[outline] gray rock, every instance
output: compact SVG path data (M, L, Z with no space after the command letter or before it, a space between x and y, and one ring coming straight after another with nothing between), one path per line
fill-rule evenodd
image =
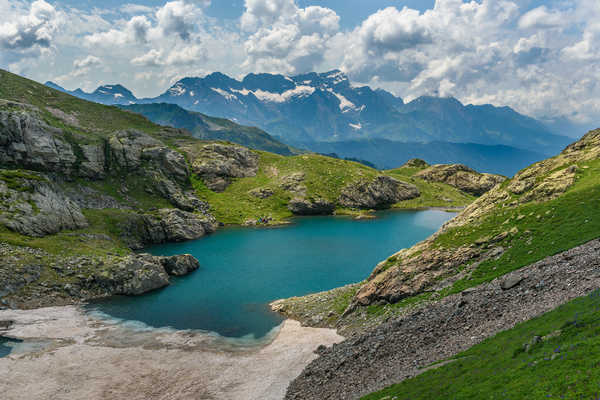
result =
M188 274L198 269L201 266L196 258L189 254L179 255L168 257L163 257L159 260L163 266L165 270L169 275L178 276L183 276Z
M185 158L181 153L164 146L159 146L157 147L146 148L142 150L141 160L147 160L158 167L166 176L171 178L180 183L187 183L190 173L188 165Z
M511 289L519 284L523 279L523 278L518 276L512 275L514 276L510 276L504 280L500 283L500 287L504 290L508 290Z
M48 171L66 173L71 173L74 169L77 158L70 144L65 140L63 132L59 129L48 126L38 115L36 109L17 103L11 103L15 108L22 107L22 111L0 111L0 164L43 171Z
M205 183L209 189L218 192L224 191L230 183L232 178L239 178L256 176L258 169L258 162L259 158L257 154L246 148L235 145L209 144L202 147L199 152L191 152L188 154L193 155L192 168L192 172L200 177Z
M41 237L59 232L63 230L79 229L88 226L87 221L78 205L65 195L55 184L51 183L47 177L41 174L11 175L12 171L0 170L0 223L12 230L28 236ZM2 179L9 179L10 184Z
M165 270L158 257L154 257L148 254L141 254L127 257L119 263L114 272L110 273L100 274L95 277L96 281L101 285L109 288L114 294L133 295L138 295L167 286L169 283L168 275Z
M356 208L377 209L386 208L398 202L419 197L420 193L417 187L411 184L399 181L393 178L385 176L379 176L370 182L363 181L352 184L343 189L338 201L340 205L350 208Z
M121 223L119 228L122 233L121 239L132 249L140 249L150 244L158 244L168 242L177 242L197 239L216 230L217 226L215 219L211 216L188 212L176 209L161 209L152 214L140 214L132 213L129 218Z
M80 175L94 179L104 179L106 176L106 167L107 167L103 145L93 145L81 145L80 148L83 154L84 160L80 163L79 172Z
M272 189L266 188L258 188L250 191L249 194L253 196L261 199L265 199L270 197L274 195L274 191Z
M335 205L328 201L320 198L314 199L295 198L290 201L288 205L288 209L293 213L297 215L327 215L332 214L335 209Z
M120 131L109 139L109 145L113 166L125 171L131 172L136 170L142 166L142 156L144 149L155 147L164 147L162 143L146 134L135 130Z
M414 176L430 182L437 182L444 183L457 188L462 191L476 196L480 196L490 190L498 184L503 182L508 178L498 175L483 173L479 173L472 169L462 164L451 164L449 165L437 164L417 173Z
M301 172L296 172L281 178L280 187L284 190L289 191L295 194L301 196L305 196L307 188L303 183L305 180L305 173Z

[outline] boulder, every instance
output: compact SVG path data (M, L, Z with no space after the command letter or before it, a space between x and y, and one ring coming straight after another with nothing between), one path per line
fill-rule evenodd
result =
M232 178L239 178L256 176L259 165L259 158L257 154L247 148L235 145L213 144L210 144L199 147L201 148L191 146L185 149L192 163L192 172L201 178L210 190L221 192L225 190L230 183Z
M152 214L140 214L132 213L129 218L125 220L119 225L119 229L122 233L121 238L131 249L140 249L150 244L158 244L168 242L177 242L197 239L216 230L217 224L215 220L212 216L188 212L176 209L161 209Z
M125 295L138 295L167 286L169 283L169 277L163 266L159 257L155 257L148 254L140 254L126 257L119 262L116 268L98 271L93 278L93 285L101 287L109 293Z
M462 164L455 164L447 165L437 164L423 170L413 176L431 182L445 183L471 195L480 196L487 192L500 183L505 181L506 177L498 175L483 173L479 173L472 169Z
M420 193L416 186L385 176L379 176L370 182L361 181L350 185L344 188L338 200L339 204L345 207L352 208L377 209L386 208L398 202L419 197Z
M295 198L288 203L288 208L293 214L298 215L328 215L332 214L335 209L335 205L329 201L319 198L315 199Z
M182 255L178 255L167 257L161 257L160 261L165 270L169 275L176 276L183 276L188 274L198 269L201 266L196 258L189 254Z

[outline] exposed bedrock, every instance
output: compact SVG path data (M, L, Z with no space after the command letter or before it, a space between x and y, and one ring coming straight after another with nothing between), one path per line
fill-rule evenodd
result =
M390 177L384 176L379 176L370 182L360 182L349 185L343 189L338 201L340 205L350 208L356 208L377 209L386 208L398 202L419 197L420 193L417 187Z

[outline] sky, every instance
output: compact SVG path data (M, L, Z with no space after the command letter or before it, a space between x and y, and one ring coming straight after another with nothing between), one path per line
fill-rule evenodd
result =
M313 71L322 72L341 68L354 83L384 88L409 101L421 95L453 96L466 104L491 104L512 107L518 111L541 119L558 119L579 124L600 124L600 0L382 0L153 0L147 1L125 0L0 0L0 67L41 82L50 80L69 89L81 87L89 92L101 84L121 83L140 97L157 96L183 76L203 76L216 70L240 79L247 73L269 72L291 75Z

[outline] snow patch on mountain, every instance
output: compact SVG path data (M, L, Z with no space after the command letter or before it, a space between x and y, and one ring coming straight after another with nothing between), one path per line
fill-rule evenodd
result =
M339 71L333 71L325 77L328 79L331 79L333 84L336 85L349 79L347 77L343 72Z
M340 103L339 105L340 111L345 112L346 112L357 109L356 105L347 99L347 98L340 94L335 92L332 88L327 90L332 94L338 99Z
M212 88L210 89L219 94L229 101L238 100L237 96L222 89L216 88Z
M349 125L352 129L356 130L360 130L362 129L362 125L361 123L355 124L349 123Z
M266 91L260 89L253 91L246 89L236 90L238 89L229 89L234 92L239 93L244 96L247 96L252 93L255 97L261 101L264 101L276 103L282 103L286 102L295 97L305 97L309 96L315 92L315 88L308 86L300 85L293 89L288 90L280 94Z
M186 88L182 86L181 85L179 82L178 84L169 89L169 93L175 96L180 96L186 93Z

